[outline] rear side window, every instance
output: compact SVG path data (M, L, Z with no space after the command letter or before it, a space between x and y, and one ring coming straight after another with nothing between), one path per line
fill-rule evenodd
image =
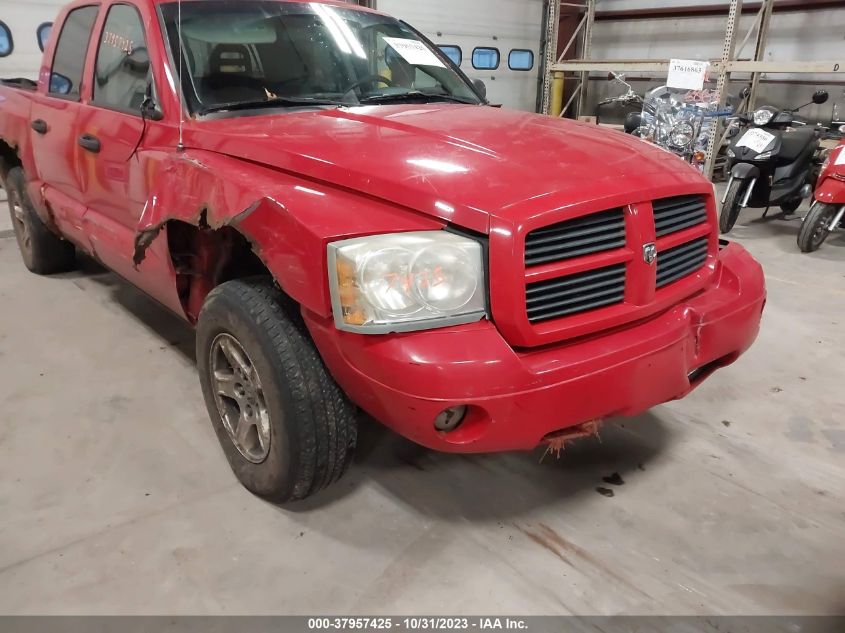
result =
M0 57L6 57L12 53L14 47L12 35L10 30L4 22L0 21Z
M510 50L508 61L509 69L516 71L530 71L534 65L534 53L530 50L520 49Z
M94 83L94 104L123 111L139 112L146 95L150 79L150 61L141 18L137 10L130 5L114 5L110 10L105 23L97 55Z
M42 52L45 50L52 30L53 23L49 22L41 24L38 28L36 33L39 47Z
M462 50L459 46L451 45L442 45L438 47L455 65L460 66L462 62Z
M498 68L500 64L500 53L498 49L494 48L479 47L474 49L472 57L472 64L474 69L481 70L494 70Z
M79 99L81 94L81 86L85 60L94 24L98 14L98 6L86 6L74 10L69 13L63 25L56 49L50 80L49 93Z

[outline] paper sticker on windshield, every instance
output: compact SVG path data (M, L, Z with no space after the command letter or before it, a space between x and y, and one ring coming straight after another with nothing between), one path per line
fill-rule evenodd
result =
M747 147L759 154L763 152L772 142L776 137L772 134L764 130L757 128L753 128L748 130L736 144L737 147Z
M407 62L413 65L446 67L444 63L428 48L421 41L408 39L388 37L382 38Z

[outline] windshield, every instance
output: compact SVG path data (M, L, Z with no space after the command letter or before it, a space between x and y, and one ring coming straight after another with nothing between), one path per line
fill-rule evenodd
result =
M317 105L351 105L386 103L445 101L479 104L481 100L472 87L440 50L426 42L410 27L388 16L316 2L281 2L270 0L199 0L182 3L183 87L190 110L201 113L262 107ZM176 66L179 60L178 5L174 2L161 5L161 15Z

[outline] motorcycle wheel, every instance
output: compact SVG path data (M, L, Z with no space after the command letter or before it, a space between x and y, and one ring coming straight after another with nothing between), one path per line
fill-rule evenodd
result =
M802 252L809 253L818 250L833 229L830 225L835 216L837 209L835 206L821 203L815 203L811 208L803 222L798 237L798 245Z
M726 197L721 209L719 220L719 226L721 233L725 234L730 232L734 226L740 213L742 198L745 192L746 181L734 180L728 188Z

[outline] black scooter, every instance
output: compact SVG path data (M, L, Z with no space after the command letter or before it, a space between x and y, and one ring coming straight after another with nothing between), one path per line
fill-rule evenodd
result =
M733 228L742 209L747 207L768 209L771 205L779 205L783 212L789 214L797 210L803 199L811 197L820 169L816 156L820 144L819 131L796 120L794 114L807 105L825 103L828 99L827 91L816 91L811 102L793 110L782 110L769 106L761 107L753 113L741 115L742 122L748 126L744 132L736 136L727 152L730 170L730 176L720 215L720 231L725 234Z

